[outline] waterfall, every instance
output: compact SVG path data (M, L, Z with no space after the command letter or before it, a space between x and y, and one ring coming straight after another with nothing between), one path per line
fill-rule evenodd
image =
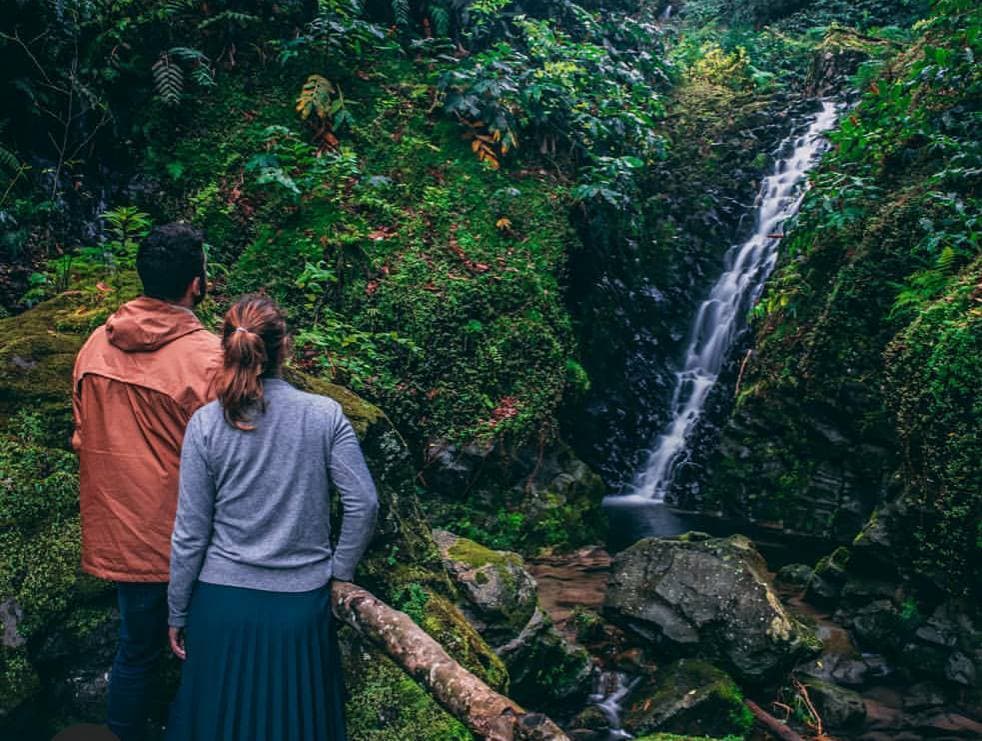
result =
M653 442L649 456L626 493L641 499L658 502L664 500L678 466L687 459L687 441L699 418L709 393L716 381L735 339L744 326L745 316L762 291L764 283L775 265L783 223L797 212L804 194L805 177L828 146L823 134L834 125L837 117L837 105L823 100L821 111L814 116L806 132L785 142L780 151L791 149L791 154L776 163L773 174L764 179L757 197L754 234L748 239L729 248L724 259L724 271L698 309L691 325L689 341L681 368L677 373L670 409L670 421Z

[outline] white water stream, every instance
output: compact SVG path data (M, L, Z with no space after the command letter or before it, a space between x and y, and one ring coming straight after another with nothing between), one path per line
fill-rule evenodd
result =
M775 262L784 222L797 213L805 190L806 175L815 165L827 147L823 134L834 125L837 117L837 105L825 100L805 133L783 144L782 151L791 146L791 154L777 162L773 174L763 180L756 204L754 233L746 242L732 246L725 255L725 270L697 311L690 330L689 342L681 369L676 374L676 383L671 402L671 418L664 430L655 438L647 461L636 474L633 485L624 493L634 499L658 502L663 501L677 469L688 457L687 448L688 439L700 416L709 393L716 381L735 339L744 326L746 314L758 298Z

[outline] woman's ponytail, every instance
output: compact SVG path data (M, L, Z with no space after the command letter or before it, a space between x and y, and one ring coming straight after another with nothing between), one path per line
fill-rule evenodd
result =
M226 313L222 331L222 344L224 356L223 368L216 378L217 395L228 423L241 430L251 430L255 428L249 421L249 412L256 409L263 410L265 405L262 378L275 376L279 374L286 352L287 339L286 324L282 313L272 300L263 296L248 296L241 299Z

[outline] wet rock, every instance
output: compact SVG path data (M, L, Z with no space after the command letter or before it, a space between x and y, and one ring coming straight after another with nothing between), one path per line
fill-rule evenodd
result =
M808 583L804 599L819 605L830 605L837 602L848 577L847 567L849 562L850 555L847 549L840 547L831 554L821 559L815 567L812 579Z
M895 651L905 644L907 633L902 617L898 609L888 600L875 600L862 608L852 616L851 625L854 633L861 644L883 650Z
M961 652L954 652L949 657L946 663L944 673L946 678L955 683L970 687L976 685L977 676L975 667L971 659Z
M847 579L841 590L840 599L845 603L862 604L877 599L891 599L897 592L897 584L891 581L871 578L856 577Z
M624 719L624 728L636 735L657 732L669 732L678 734L720 737L732 734L742 737L752 724L752 718L743 703L742 695L733 680L725 673L708 663L699 660L682 659L651 678L638 684L628 697Z
M19 648L27 642L18 630L18 624L23 618L23 610L15 599L8 598L0 602L0 626L2 626L2 633L0 633L0 644L6 648Z
M922 710L933 707L937 707L945 704L946 698L943 688L934 683L928 682L920 682L909 687L903 697L903 705L906 710Z
M582 741L604 741L608 738L611 727L610 719L602 709L596 705L591 705L579 713L570 721L569 728L574 729L569 732L570 738Z
M790 592L799 592L805 588L814 576L814 572L812 568L804 564L788 564L780 569L775 576L775 587Z
M832 683L816 680L807 680L804 684L813 703L824 723L833 730L845 730L854 729L862 725L866 718L866 708L862 698L855 692Z
M536 583L518 554L493 550L449 532L437 530L433 534L446 568L459 587L465 599L460 605L461 610L489 643L508 668L511 694L519 701L535 707L547 702L566 701L585 695L588 690L592 664L587 653L561 635L539 603Z
M684 537L669 539L648 538L621 552L613 564L605 606L606 614L637 636L675 654L703 657L718 662L740 679L759 683L821 648L815 634L786 612L768 581L765 562L748 539L742 536L692 541Z

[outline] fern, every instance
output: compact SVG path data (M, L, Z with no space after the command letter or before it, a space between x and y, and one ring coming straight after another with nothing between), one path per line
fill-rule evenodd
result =
M410 9L409 0L391 0L391 5L396 25L400 27L405 28L410 25Z
M16 171L20 166L20 162L14 153L2 146L0 146L0 167L7 170Z
M195 83L202 87L212 87L215 85L214 72L210 59L202 51L189 47L175 47L169 50L169 54L192 65L191 76Z
M194 0L166 0L161 4L160 13L164 18L174 17L193 10L194 6Z
M184 80L184 75L180 67L173 62L171 57L167 52L163 52L152 67L155 92L168 105L175 105L179 103L183 92Z
M258 17L252 14L229 10L225 10L215 15L200 22L197 26L198 30L204 30L218 23L226 22L230 25L236 25L242 27L259 21Z
M438 5L430 5L428 8L428 13L433 24L433 28L437 36L448 36L450 31L450 26L451 20L449 12L444 6Z

